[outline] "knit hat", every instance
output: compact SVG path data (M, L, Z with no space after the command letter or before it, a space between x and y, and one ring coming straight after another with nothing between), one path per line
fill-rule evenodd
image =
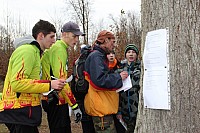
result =
M126 56L127 51L130 50L134 50L138 56L139 51L136 45L134 44L128 44L125 48L124 55Z
M113 33L109 31L105 30L102 31L98 34L96 42L100 42L101 44L104 43L104 42L106 38L115 39L115 37Z

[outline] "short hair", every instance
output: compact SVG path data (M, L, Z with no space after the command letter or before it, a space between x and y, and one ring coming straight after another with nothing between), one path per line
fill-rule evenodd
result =
M34 26L32 30L32 36L36 39L38 34L41 32L44 34L45 37L48 33L49 35L51 31L52 32L56 33L56 27L55 29L54 25L47 21L43 20L39 20Z

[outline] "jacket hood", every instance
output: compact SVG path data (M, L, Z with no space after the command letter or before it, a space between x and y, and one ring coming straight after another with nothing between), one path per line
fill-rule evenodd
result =
M24 44L29 44L34 41L36 41L33 37L32 35L29 35L27 36L15 39L13 43L14 47L16 48Z

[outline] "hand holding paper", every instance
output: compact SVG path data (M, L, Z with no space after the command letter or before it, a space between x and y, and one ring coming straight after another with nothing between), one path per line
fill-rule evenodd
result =
M116 90L116 92L125 91L129 90L132 86L132 81L131 83L130 75L125 79L123 81L123 85L120 89Z
M65 84L66 83L70 82L73 78L72 74L68 79L65 80ZM45 96L46 96L54 90L52 87L51 90L42 94ZM59 79L53 76L50 77L56 80Z

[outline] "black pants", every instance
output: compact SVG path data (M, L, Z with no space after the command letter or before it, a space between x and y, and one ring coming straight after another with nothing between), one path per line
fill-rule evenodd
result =
M20 125L16 124L10 124L6 123L5 125L6 125L10 132L11 133L39 133L38 128L35 126Z
M91 120L85 121L81 121L83 133L95 133L94 125L92 119Z
M50 132L51 133L71 133L71 123L70 119L69 114L68 104L60 105L56 105L56 102L53 102L53 101L49 103L46 102L48 101L43 100L42 102L42 106L45 111L47 112L47 116Z
M125 129L122 125L117 118L115 114L114 113L113 117L115 125L117 132L118 133L125 133L126 130Z
M94 125L93 122L92 117L88 115L85 111L84 105L84 101L83 103L84 100L77 100L77 102L82 113L82 120L81 121L83 133L95 133Z

